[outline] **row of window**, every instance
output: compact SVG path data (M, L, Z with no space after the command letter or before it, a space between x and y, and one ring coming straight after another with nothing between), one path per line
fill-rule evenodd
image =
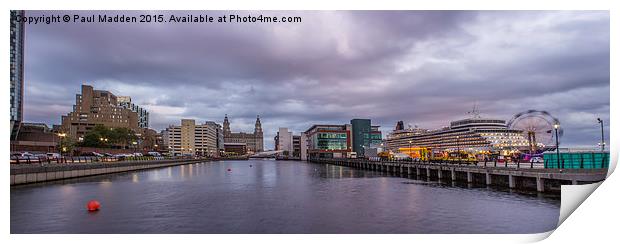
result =
M328 150L346 150L348 146L346 141L338 140L318 140L315 146L315 149Z
M317 133L317 138L320 139L347 139L347 133Z

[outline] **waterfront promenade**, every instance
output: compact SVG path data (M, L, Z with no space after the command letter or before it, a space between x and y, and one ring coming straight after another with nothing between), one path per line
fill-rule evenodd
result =
M16 185L69 179L73 178L133 171L181 165L205 161L210 161L213 159L203 158L182 158L160 159L140 160L122 161L110 162L103 160L91 160L83 159L76 161L71 161L71 163L33 163L11 164L10 175L10 185ZM62 161L67 162L64 158Z
M537 167L511 167L507 164L488 163L473 165L466 165L451 163L414 162L406 161L373 161L362 159L332 158L330 159L310 159L311 162L344 166L360 169L392 173L407 177L413 175L431 180L461 182L473 184L482 184L500 186L506 186L513 189L535 190L539 192L552 191L559 191L562 185L568 185L587 184L604 180L607 174L607 169L549 169Z

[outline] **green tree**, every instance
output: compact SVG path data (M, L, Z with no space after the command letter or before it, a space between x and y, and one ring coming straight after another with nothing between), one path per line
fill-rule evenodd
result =
M81 142L81 146L90 147L104 147L104 141L101 140L101 138L104 138L98 133L97 133L90 131L92 132L88 132L84 137L83 141Z
M59 143L59 149L61 153L61 155L71 155L73 154L73 150L75 146L75 142L70 138L66 137L61 137Z
M96 125L93 129L86 134L81 144L82 146L91 147L109 147L115 145L125 147L130 144L138 138L131 129L125 128L109 128L102 125Z
M126 128L115 128L111 130L110 131L110 135L111 140L114 144L119 145L124 147L128 145L131 145L133 141L135 141L138 139L134 132L130 129Z

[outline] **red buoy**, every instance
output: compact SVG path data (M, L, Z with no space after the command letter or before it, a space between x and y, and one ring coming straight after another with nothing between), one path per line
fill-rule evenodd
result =
M227 171L231 171L230 167L229 169L228 167Z
M98 211L100 207L100 203L99 202L95 200L92 200L88 202L87 207L88 211Z

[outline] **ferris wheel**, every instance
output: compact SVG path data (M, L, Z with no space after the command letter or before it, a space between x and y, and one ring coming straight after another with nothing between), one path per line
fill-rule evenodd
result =
M547 149L554 148L556 136L554 125L558 127L557 135L559 140L563 134L563 130L560 126L559 120L546 111L533 110L529 110L516 114L507 124L508 128L522 131L525 138L528 139L529 148L531 153L536 153L540 149L544 150Z

